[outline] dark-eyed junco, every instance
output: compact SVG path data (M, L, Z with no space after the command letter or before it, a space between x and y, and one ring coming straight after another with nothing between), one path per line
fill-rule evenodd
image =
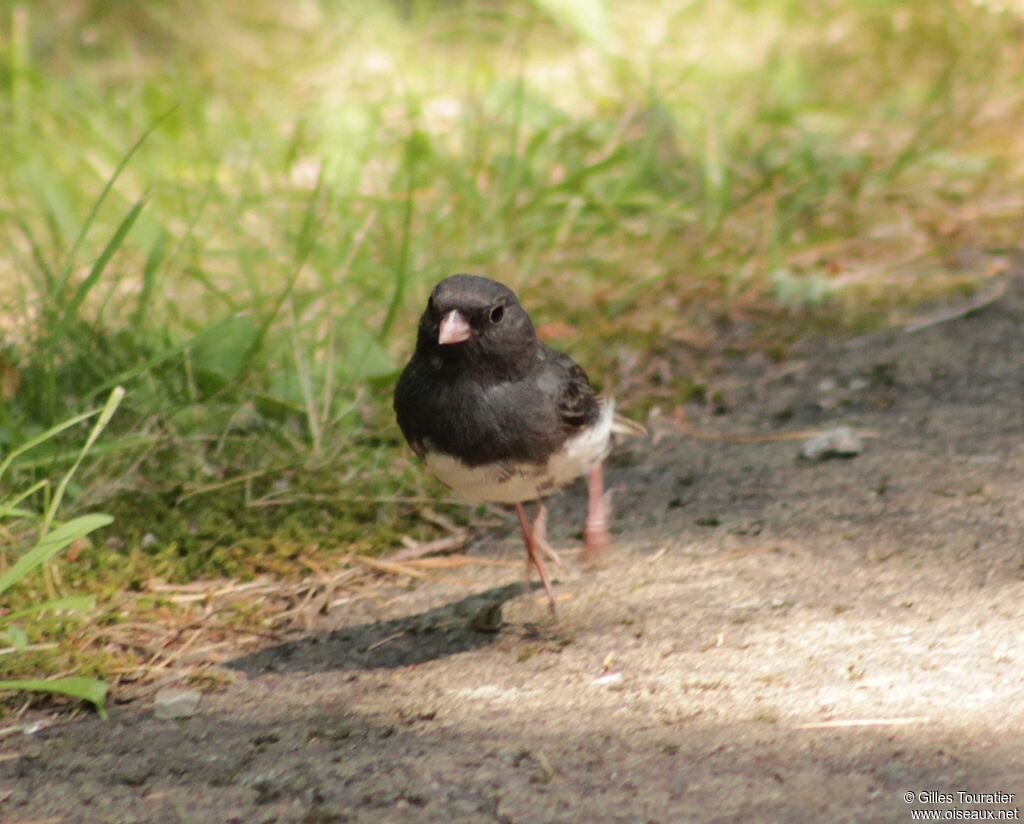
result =
M433 290L419 324L416 349L397 384L393 401L398 423L409 445L443 483L464 500L514 503L530 561L538 572L554 614L555 600L540 552L551 552L544 537L546 513L541 498L588 473L588 514L584 532L587 555L592 555L608 545L608 519L603 493L602 462L610 449L612 431L643 432L642 427L615 416L613 400L596 394L582 368L569 357L540 343L530 319L512 291L500 283L480 276L458 274L441 281ZM539 501L534 523L527 520L522 502Z

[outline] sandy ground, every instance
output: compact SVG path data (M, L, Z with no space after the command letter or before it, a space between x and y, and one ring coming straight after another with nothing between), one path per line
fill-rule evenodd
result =
M204 697L195 717L157 721L146 701L113 708L110 720L88 719L0 741L0 818L5 821L160 822L494 822L907 822L915 809L983 813L1024 808L1024 285L1018 279L1001 300L975 314L912 334L893 333L821 347L786 377L748 367L723 378L730 409L700 425L722 431L775 433L845 424L875 432L858 458L812 462L796 460L799 442L723 443L678 436L624 446L608 467L617 516L616 547L603 568L581 572L570 554L557 579L563 617L552 623L537 592L521 595L521 548L511 526L479 537L472 552L516 564L457 570L441 582L390 592L337 611L303 637L232 659L233 685ZM573 548L583 513L582 489L573 489L552 504L551 526L556 545ZM1014 794L1001 802L981 803L958 792Z

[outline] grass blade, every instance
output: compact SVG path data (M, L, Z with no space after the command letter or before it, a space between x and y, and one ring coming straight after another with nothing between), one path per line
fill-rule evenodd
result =
M21 509L17 506L24 500L43 488L50 482L46 479L42 479L21 492L14 497L0 502L0 519L15 517L33 517L35 514Z
M74 321L81 306L88 294L98 281L110 260L123 243L125 238L140 214L146 203L146 196L142 196L132 207L122 220L117 229L96 260L87 276L78 287L66 308L58 329L58 337L60 329Z
M74 266L75 260L86 235L94 222L102 205L126 166L157 127L176 110L178 106L174 106L154 121L130 148L122 158L106 183L93 205L72 245L59 276L55 292L59 295L63 293Z
M74 463L58 484L54 496L46 510L41 531L47 533L62 499L66 488L82 461L101 433L105 429L125 394L124 387L117 386L111 393L78 456Z
M90 450L90 454L95 457L116 455L131 452L139 448L151 446L161 441L166 436L154 435L139 435L131 436L127 435L105 443L98 443ZM74 460L78 453L77 449L63 449L50 452L43 457L23 460L18 462L18 469L27 472L32 472L66 464ZM39 513L35 513L32 517L37 517Z
M131 321L132 326L136 331L140 329L155 288L156 272L166 255L167 239L166 232L161 231L148 253L142 277L142 286L139 296L137 305Z
M295 250L295 264L291 274L260 325L257 333L238 373L243 374L248 368L252 358L262 347L267 334L283 307L291 297L302 271L312 251L325 219L325 214L317 215L317 206L324 191L324 172L321 168L316 185L311 193L305 209ZM329 202L329 192L327 196L328 202L323 209L325 213Z
M426 136L415 130L406 144L404 165L407 178L402 219L402 232L398 263L396 267L394 289L380 331L380 337L386 337L396 318L404 296L409 272L412 229L414 214L414 201L416 170L420 160L428 152Z
M16 217L15 222L29 246L34 263L42 275L45 286L42 294L51 294L54 280L54 274L45 259L42 248L30 227L24 220Z
M0 576L0 595L52 557L73 541L111 523L114 519L108 515L96 513L79 517L64 524L43 536L38 543L22 556Z
M38 435L11 451L0 464L0 479L4 474L17 457L44 443L65 430L97 414L101 409L94 409L75 416L53 427Z

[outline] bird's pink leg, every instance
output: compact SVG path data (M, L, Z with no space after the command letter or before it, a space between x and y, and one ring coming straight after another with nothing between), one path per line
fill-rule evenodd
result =
M540 550L537 544L532 527L528 521L522 503L516 503L516 510L527 551L529 560L537 570L539 577L549 599L549 605L552 615L557 616L557 608L552 587L540 555ZM528 583L529 563L527 569L527 592L528 590Z
M585 546L584 557L588 560L595 560L609 545L607 502L604 495L603 486L603 472L602 467L599 463L590 473L588 480L588 513L584 530Z

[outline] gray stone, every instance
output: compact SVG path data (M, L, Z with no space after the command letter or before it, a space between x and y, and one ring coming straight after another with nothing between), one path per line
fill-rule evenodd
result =
M820 434L805 441L802 446L800 454L802 458L814 461L826 460L832 458L846 458L858 455L863 449L863 442L857 433L851 428L847 426L840 426Z
M159 719L174 719L191 717L197 710L201 697L201 692L196 690L173 688L163 688L157 694L154 701L155 717Z

